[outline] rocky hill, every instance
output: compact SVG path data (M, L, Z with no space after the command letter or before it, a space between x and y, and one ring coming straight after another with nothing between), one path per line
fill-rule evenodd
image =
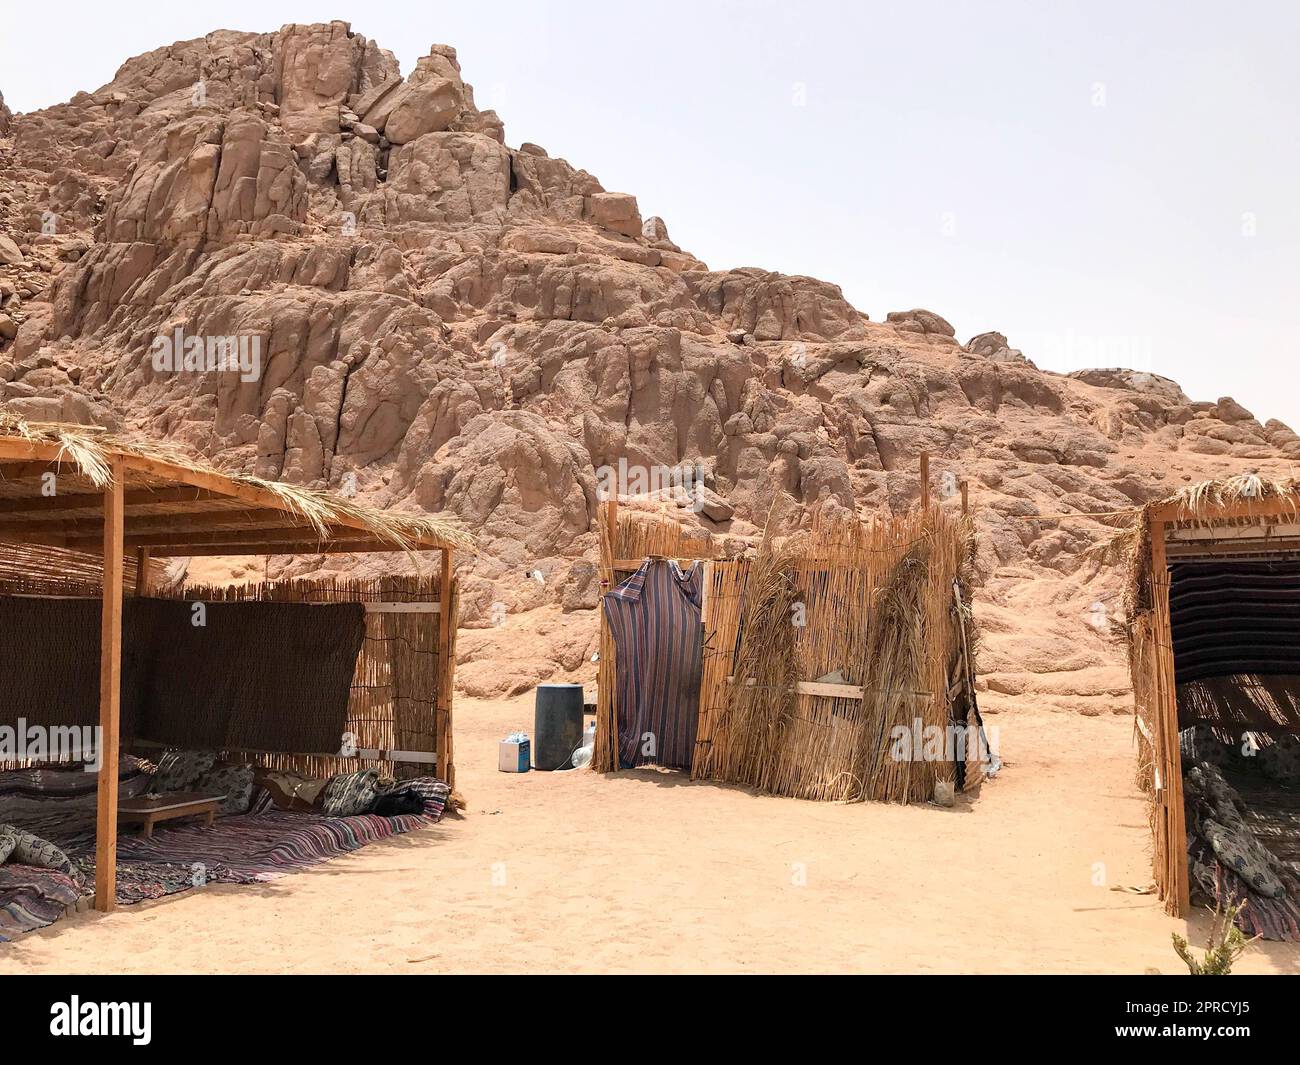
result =
M453 515L480 537L482 552L466 561L460 681L471 692L518 690L548 676L589 677L595 641L597 471L605 466L702 469L709 505L688 519L722 535L751 536L768 518L790 530L820 504L869 514L909 507L919 496L918 455L930 452L935 496L951 507L955 482L968 481L981 526L983 661L990 707L1021 697L1092 714L1121 708L1127 680L1107 623L1116 616L1118 580L1083 553L1109 530L1091 519L1027 521L1025 515L1117 510L1202 478L1243 470L1290 471L1300 440L1280 422L1261 423L1229 398L1193 403L1172 380L1120 368L1043 373L996 331L961 342L939 313L904 309L872 322L828 282L753 267L711 269L673 242L662 219L642 217L636 199L531 143L510 147L500 117L478 109L452 48L436 44L405 78L392 54L338 22L257 34L220 31L127 60L110 84L43 111L11 117L0 102L0 394L6 407L34 418L101 423L182 441L229 468L358 493L374 504ZM158 368L157 338L253 339L254 373L205 364ZM300 558L295 573L344 563Z

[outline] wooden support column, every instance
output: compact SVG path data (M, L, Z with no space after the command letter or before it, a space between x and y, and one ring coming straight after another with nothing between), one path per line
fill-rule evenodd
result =
M963 479L960 483L961 507L963 516L969 515L969 495L968 482Z
M1187 916L1190 910L1190 887L1176 687L1176 675L1172 642L1172 622L1169 599L1170 583L1166 552L1166 524L1157 520L1150 523L1151 557L1151 574L1154 614L1153 632L1156 710L1155 719L1157 741L1156 764L1160 774L1157 815L1165 839L1157 841L1157 849L1163 843L1164 854L1166 910L1175 916Z
M453 627L455 623L455 613L452 609L452 588L453 574L451 549L444 547L441 552L441 576L439 596L439 668L435 749L438 775L450 788L454 788L454 768L451 763L451 730L450 725L451 689L454 667L451 660L453 643Z
M150 549L146 547L136 548L136 555L137 569L134 593L136 597L147 596L149 588Z
M118 796L122 621L123 604L124 470L120 461L113 461L111 468L112 483L104 490L103 577L102 598L100 684L100 765L98 781L95 887L95 908L104 913L115 909L116 851Z
M928 452L923 452L920 457L920 479L921 487L920 504L923 512L928 513L930 508L929 459Z

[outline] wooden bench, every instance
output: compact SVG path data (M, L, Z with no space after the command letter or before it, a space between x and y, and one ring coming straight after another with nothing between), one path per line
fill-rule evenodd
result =
M211 827L220 803L226 796L186 792L171 793L121 800L118 805L119 822L143 822L145 838L152 838L154 824L161 821L202 814L206 815L206 825Z

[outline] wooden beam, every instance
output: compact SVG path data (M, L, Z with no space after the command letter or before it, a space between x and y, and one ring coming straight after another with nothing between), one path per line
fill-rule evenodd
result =
M70 510L94 510L102 519L102 494L95 492L76 492L47 497L24 497L13 499L0 499L0 515L10 515L55 513ZM216 500L221 501L224 497L211 492L190 487L178 488L136 489L124 492L124 505L127 510L149 505L179 503L194 504Z
M229 508L222 510L185 511L168 513L127 515L125 525L127 537L143 535L151 531L180 534L188 530L215 530L222 526L243 523L247 529L273 528L294 530L300 537L315 534L315 529L281 510ZM102 516L91 518L38 518L34 520L0 520L0 533L7 535L21 535L26 532L45 533L62 533L70 539L97 539L102 533Z
M136 570L135 593L136 597L147 596L149 589L150 550L146 547L136 548Z
M928 513L930 506L930 479L929 456L928 452L922 452L920 458L920 476L921 490L920 503L922 511Z
M291 510L280 496L268 489L234 480L227 476L204 470L195 470L187 467L140 456L122 455L122 462L128 469L154 477L209 490L226 497L240 500L252 506L281 510L291 514ZM341 513L336 524L373 536L373 531L362 518ZM430 536L424 538L414 537L416 550L436 550L446 546L440 538Z
M346 529L334 529L326 539L320 540L314 531L296 527L268 527L241 529L204 529L172 531L160 530L126 531L125 540L126 547L163 547L233 545L259 545L283 543L319 543L323 546L334 543L351 542L379 542L376 537ZM73 547L90 541L83 537L66 537L64 542ZM5 535L12 535L6 527Z
M967 481L964 479L960 482L961 504L961 508L963 516L969 515L969 490Z
M385 541L330 541L323 544L316 541L298 543L288 542L264 543L241 543L198 545L180 545L152 547L151 554L153 558L271 556L388 553L400 552L405 549ZM418 552L432 550L428 548L417 548Z
M95 883L95 907L103 913L115 909L116 855L119 773L121 659L123 596L123 539L124 519L123 496L124 471L119 461L112 462L112 483L103 494L104 510L102 605L100 644L100 766L98 775Z
M1224 541L1170 541L1165 552L1168 559L1185 560L1189 559L1208 560L1246 556L1260 556L1269 558L1300 553L1300 538L1228 542Z
M244 482L212 470L198 469L149 457L121 452L113 452L113 462L128 472L171 483L165 487L186 486L206 490L216 496L240 501L252 507L276 510L293 515L292 507L280 496L272 490ZM65 464L79 474L79 469L58 444L29 440L0 434L0 466L5 463L32 464L33 471L39 473L53 464ZM437 550L449 545L436 535L420 535L411 533L412 550ZM340 513L335 524L371 536L375 535L364 518Z
M1300 495L1272 496L1257 500L1247 499L1236 501L1220 507L1207 507L1202 516L1178 503L1166 503L1153 507L1149 513L1150 520L1170 524L1182 522L1203 524L1242 519L1259 519L1300 514Z
M41 462L47 465L52 462L59 461L61 457L67 459L59 445L47 442L28 440L18 436L4 435L0 437L0 463L25 462Z
M382 602L364 601L363 606L366 614L440 614L442 610L442 604L438 602ZM335 605L331 603L318 605Z
M0 463L0 481L13 481L24 480L40 476L48 472L58 472L62 468L61 464L51 461L38 461L27 462L12 462ZM73 465L69 472L80 475L80 471Z

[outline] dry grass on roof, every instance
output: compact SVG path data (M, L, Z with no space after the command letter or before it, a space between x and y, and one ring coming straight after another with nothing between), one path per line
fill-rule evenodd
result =
M58 461L68 461L98 489L110 484L113 455L122 455L171 464L194 473L220 476L238 484L274 493L285 511L311 526L321 539L330 539L333 527L350 521L361 524L377 538L407 550L420 550L421 541L434 539L454 548L473 550L473 537L448 521L369 507L337 495L299 486L221 470L200 460L177 444L119 435L99 427L30 421L0 410L0 435L58 446Z
M1187 486L1134 510L1134 521L1103 544L1098 545L1097 550L1111 559L1124 564L1126 613L1130 619L1151 608L1149 580L1151 560L1150 514L1155 508L1165 506L1177 507L1177 520L1194 524L1246 525L1300 520L1300 483L1293 478L1273 478L1252 471L1226 478L1208 480ZM1261 503L1282 501L1282 514L1221 518L1222 511L1243 503Z
M1173 505L1179 508L1180 519L1189 521L1214 520L1216 510L1242 503L1259 502L1281 499L1287 503L1292 517L1297 515L1297 497L1300 487L1293 478L1277 479L1254 472L1249 472L1223 479L1209 480L1186 486L1173 494L1148 505L1146 510L1158 505Z

